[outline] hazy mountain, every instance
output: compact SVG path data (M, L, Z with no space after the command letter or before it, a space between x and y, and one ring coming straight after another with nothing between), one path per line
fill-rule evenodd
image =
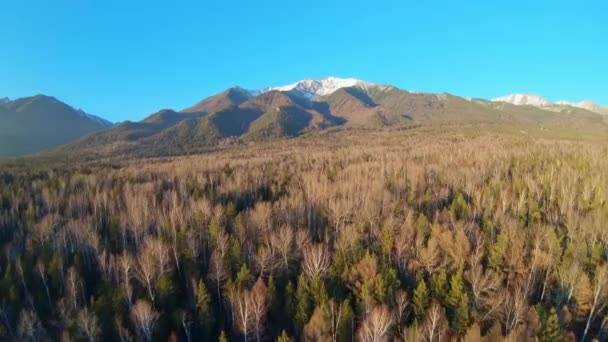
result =
M0 156L13 156L36 153L49 148L69 142L89 133L105 129L112 126L111 122L72 107L52 97L43 95L37 95L13 100L3 99L0 103Z

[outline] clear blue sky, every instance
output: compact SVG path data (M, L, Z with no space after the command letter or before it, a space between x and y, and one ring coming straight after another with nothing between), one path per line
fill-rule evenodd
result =
M16 98L41 93L52 95L70 104L114 121L140 119L161 108L181 109L233 85L253 88L290 83L299 79L329 76L354 77L417 91L446 92L468 97L493 97L516 92L538 93L552 99L581 100L588 97L608 106L608 1L442 1L317 1L235 1L25 0L5 0L0 6L0 97Z

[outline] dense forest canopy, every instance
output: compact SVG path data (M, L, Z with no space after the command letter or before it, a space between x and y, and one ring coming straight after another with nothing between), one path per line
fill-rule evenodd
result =
M442 341L461 338L467 341L532 340L546 341L608 339L608 273L606 265L608 253L608 147L607 143L540 139L523 136L496 134L362 132L270 143L194 156L163 159L65 165L2 165L0 169L0 340L223 341Z

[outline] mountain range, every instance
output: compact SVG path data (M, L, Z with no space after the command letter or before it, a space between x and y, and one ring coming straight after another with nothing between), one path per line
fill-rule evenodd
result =
M356 79L328 77L317 80L306 79L289 85L252 90L234 87L204 99L180 111L165 109L155 113L138 122L127 121L116 125L68 106L51 97L40 96L12 101L0 99L0 126L12 128L0 130L0 141L5 148L0 151L0 156L32 153L51 148L53 153L76 153L93 156L124 155L155 156L198 152L227 145L250 143L273 139L293 137L309 133L313 134L329 129L384 129L410 127L425 125L468 125L477 124L506 125L517 128L551 130L565 129L598 134L608 134L608 109L590 101L575 103L561 101L555 103L535 95L515 94L490 100L464 98L448 94L419 93L406 91L393 86L376 84ZM53 127L52 134L45 134L44 127Z

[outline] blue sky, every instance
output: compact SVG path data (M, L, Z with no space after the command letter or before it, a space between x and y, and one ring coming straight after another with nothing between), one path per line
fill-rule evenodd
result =
M452 93L460 96L489 98L515 92L538 93L552 100L579 100L590 98L608 106L608 2L604 0L590 1L356 1L277 1L224 1L6 0L0 6L0 97L16 98L41 93L52 95L70 104L114 121L140 119L162 108L182 109L203 98L235 85L251 88L286 84L301 79L327 76L354 77L374 82L392 84L408 90Z

